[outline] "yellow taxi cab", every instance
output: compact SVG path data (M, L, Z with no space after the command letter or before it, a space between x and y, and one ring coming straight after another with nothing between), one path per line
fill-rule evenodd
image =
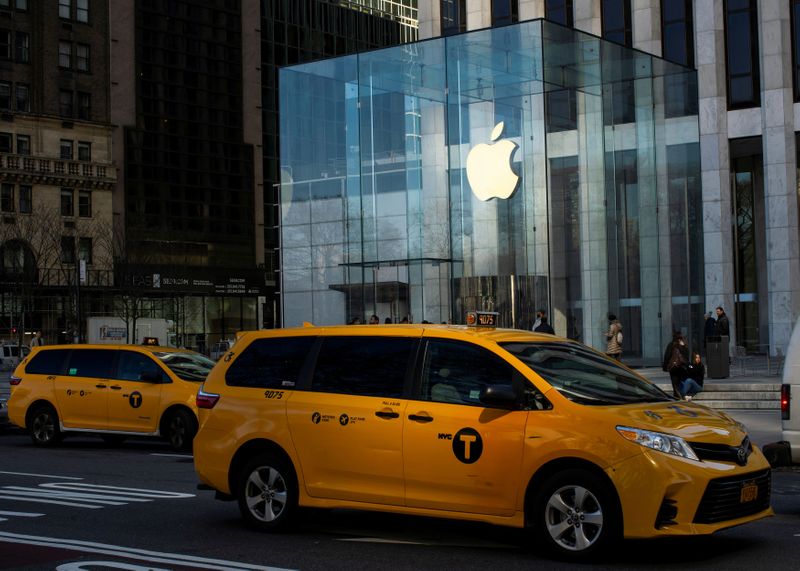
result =
M128 436L163 436L175 450L190 450L198 425L195 401L198 387L215 363L195 352L167 347L126 345L55 345L35 348L16 368L11 378L11 393L8 403L9 422L28 430L35 445L46 446L57 444L65 434L73 432L99 433L108 443L118 443Z
M769 466L759 449L751 444L744 426L722 412L676 400L619 363L575 341L518 330L436 325L363 325L257 331L243 336L209 376L197 394L202 423L194 443L195 467L202 484L217 491L218 499L237 499L243 518L254 527L269 531L285 528L299 506L362 509L479 521L531 529L535 538L558 555L580 559L605 549L621 537L640 538L711 533L771 515Z

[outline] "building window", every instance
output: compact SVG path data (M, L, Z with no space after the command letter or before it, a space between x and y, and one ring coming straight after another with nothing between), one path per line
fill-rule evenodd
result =
M76 13L76 20L80 22L88 23L89 19L89 0L77 0Z
M32 211L32 187L29 185L20 185L19 190L19 212L23 214L30 214Z
M91 191L79 191L79 202L78 207L79 217L90 218L92 215L92 208Z
M89 45L85 44L77 44L76 49L76 68L81 71L86 71L87 73L90 69L90 49Z
M15 39L16 43L15 48L15 56L17 62L26 63L30 62L30 37L28 33L16 32Z
M61 236L61 262L67 264L75 264L75 241L74 237L70 236Z
M59 67L64 68L69 68L71 65L71 61L72 43L64 41L59 41Z
M69 189L62 188L61 193L61 216L74 216L73 190Z
M61 90L59 93L59 114L63 117L73 117L73 96L71 91L67 90Z
M59 0L59 17L65 19L71 19L71 0Z
M0 59L11 59L11 30L0 29Z
M569 27L573 27L573 4L572 0L546 0L545 5L545 17L549 20Z
M466 0L441 0L441 36L447 36L464 32L467 30L466 22L467 18L466 5Z
M91 143L85 142L78 142L78 155L77 157L79 161L91 161Z
M22 155L31 155L30 136L26 135L17 135L16 139L17 149L17 154Z
M792 45L792 53L794 96L794 101L800 101L800 42L798 39L798 33L800 30L800 0L792 0L791 7L791 23Z
M631 14L630 0L601 0L602 38L625 46L632 47L632 37Z
M0 82L0 110L4 110L11 111L11 84L8 82Z
M752 0L725 0L725 30L727 61L728 107L732 109L738 108L755 107L760 105L760 87L758 53L758 22L756 2Z
M15 6L17 10L22 11L27 11L28 7L28 0L15 0Z
M66 160L73 160L73 140L68 140L62 139L60 142L60 158Z
M518 22L518 0L491 0L491 6L492 26L497 27L512 24Z
M576 130L578 122L577 111L577 91L568 89L547 92L545 100L546 104L546 128L547 132L554 132Z
M16 84L16 110L22 112L30 112L30 107L29 86L22 84Z
M694 67L694 54L692 8L692 0L673 0L668 2L661 2L662 32L662 47L663 57L668 60L689 67Z
M3 183L0 187L0 211L5 212L15 212L14 203L14 190L15 188L13 184Z
M78 119L88 120L90 119L91 111L91 94L83 92L78 92Z
M92 264L92 238L88 237L79 237L78 252L78 259L86 262L86 264Z
M12 133L0 133L0 152L5 153L12 153L13 137Z

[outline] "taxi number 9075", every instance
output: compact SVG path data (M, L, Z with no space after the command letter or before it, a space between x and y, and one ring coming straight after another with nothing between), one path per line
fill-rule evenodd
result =
M267 390L266 390L264 394L266 399L275 399L279 400L283 398L284 392L285 391Z

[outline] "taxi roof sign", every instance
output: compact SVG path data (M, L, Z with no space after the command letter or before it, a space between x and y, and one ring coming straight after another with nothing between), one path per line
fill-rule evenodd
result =
M497 327L498 325L499 312L475 311L467 311L466 324L473 327Z

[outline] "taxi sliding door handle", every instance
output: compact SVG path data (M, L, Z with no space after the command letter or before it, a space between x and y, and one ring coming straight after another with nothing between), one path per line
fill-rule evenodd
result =
M433 417L425 415L421 415L411 414L408 418L413 421L415 421L425 423L433 421Z
M109 387L113 390L120 390L122 387L118 385L113 385Z
M107 385L105 384L99 383L101 384L96 384L96 388L107 388Z
M376 413L375 411L375 416L382 418L388 419L393 418L397 418L400 416L399 413L391 411L377 411Z

